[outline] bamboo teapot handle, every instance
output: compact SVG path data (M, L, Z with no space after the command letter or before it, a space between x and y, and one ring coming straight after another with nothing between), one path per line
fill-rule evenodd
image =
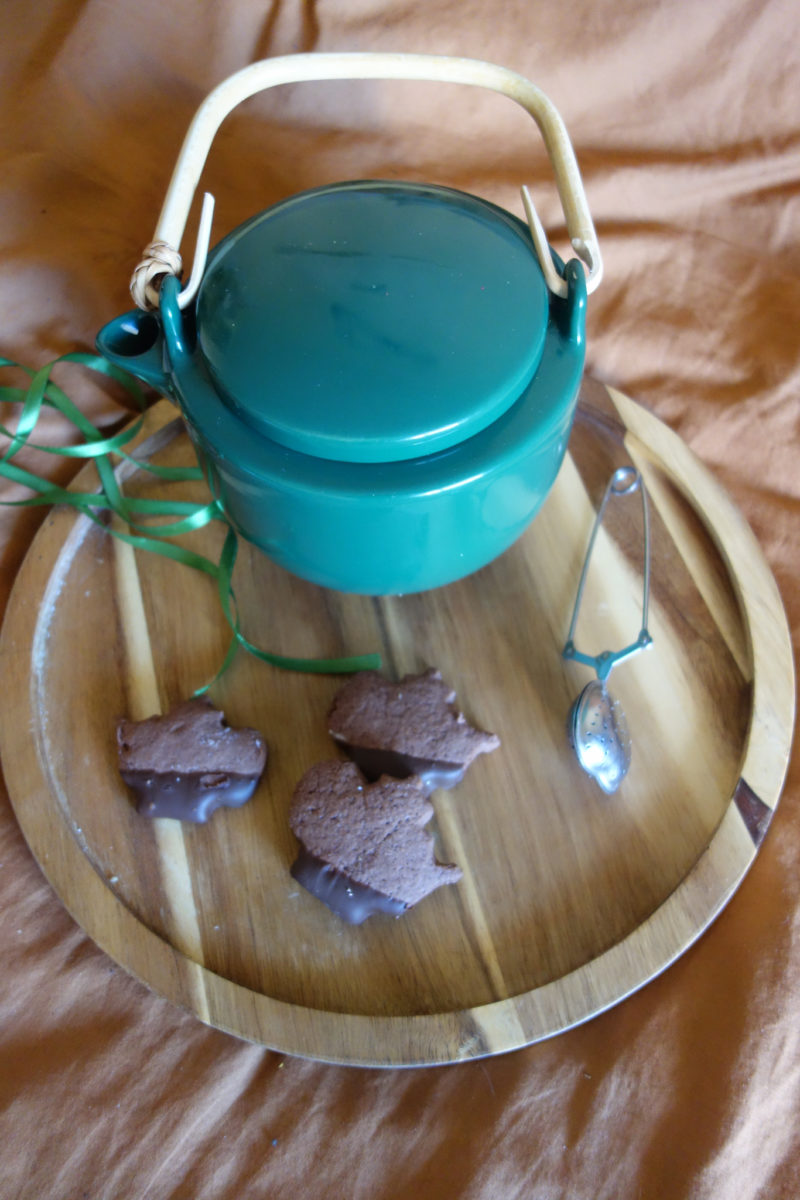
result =
M520 75L503 67L471 59L420 54L368 53L313 53L277 57L250 64L218 85L203 102L190 125L173 172L153 238L133 276L130 289L137 305L144 309L158 308L158 285L165 274L181 274L180 246L194 195L214 137L225 117L239 104L257 92L282 84L315 80L376 78L451 82L476 86L504 94L522 106L536 120L550 157L572 247L587 269L587 292L593 292L602 278L602 261L575 154L561 116L544 92ZM567 284L554 268L546 237L527 188L523 186L522 195L535 249L550 291L566 296ZM191 302L202 278L210 236L213 198L206 194L191 277L181 294L181 308Z

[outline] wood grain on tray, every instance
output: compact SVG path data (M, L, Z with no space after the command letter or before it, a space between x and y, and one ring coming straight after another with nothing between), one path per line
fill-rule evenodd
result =
M691 944L725 904L755 856L780 793L791 737L794 694L788 631L776 587L751 532L718 485L673 433L627 398L588 381L564 467L544 508L524 537L496 563L458 584L421 595L378 599L339 595L296 580L243 543L235 583L245 633L279 654L322 656L378 650L390 677L438 666L471 723L500 734L502 749L478 759L456 789L432 793L439 858L462 867L463 880L428 897L399 920L381 916L350 928L295 884L288 871L297 849L286 818L294 785L312 763L341 755L327 734L326 713L341 679L279 672L242 654L211 695L233 724L259 728L271 747L268 769L252 800L239 810L221 810L203 827L137 816L116 766L115 720L166 711L213 676L229 638L212 581L156 556L138 553L71 512L52 512L36 540L17 582L3 631L2 658L6 694L0 733L5 774L21 826L48 878L75 918L121 965L210 1024L287 1052L333 1061L379 1065L445 1062L513 1049L582 1022L643 984ZM568 708L590 674L560 655L596 505L611 471L626 460L641 468L653 513L652 648L614 671L613 692L627 715L634 750L631 771L617 795L605 796L571 756L565 733ZM593 558L577 637L589 652L620 647L638 633L641 599L640 507L608 513ZM169 464L192 462L191 444L165 401L152 409L140 451ZM124 467L126 490L150 493L164 487ZM186 542L213 555L221 531L209 527ZM202 499L200 484L170 485L170 494Z

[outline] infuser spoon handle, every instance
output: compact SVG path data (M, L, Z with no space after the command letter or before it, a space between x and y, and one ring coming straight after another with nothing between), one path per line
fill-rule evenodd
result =
M587 292L593 292L602 278L602 261L576 158L562 118L548 97L537 87L518 73L480 60L435 55L367 52L363 53L317 53L283 56L250 64L218 85L200 106L188 130L169 185L153 239L134 275L130 289L137 306L148 310L158 306L158 276L180 273L179 250L193 198L213 139L224 118L241 102L258 92L280 84L316 80L380 78L450 82L481 87L505 95L523 107L538 124L551 161L572 247L587 269ZM523 189L523 200L537 256L550 289L564 297L568 286L555 269L541 224L527 189ZM193 288L201 276L208 240L200 237L192 274Z
M562 655L565 659L577 661L594 669L599 680L604 683L614 666L652 644L653 639L647 628L648 620L650 581L650 534L649 511L645 486L638 470L630 465L618 468L612 475L606 488L595 518L580 577L570 625ZM644 544L643 555L643 583L641 628L636 640L618 651L605 650L597 655L588 655L577 650L574 643L574 636L593 550L598 532L603 520L609 499L628 495L640 490L642 504Z

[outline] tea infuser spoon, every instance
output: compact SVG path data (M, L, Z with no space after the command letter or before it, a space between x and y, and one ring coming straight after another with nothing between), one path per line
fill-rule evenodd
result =
M650 542L649 515L645 488L640 474L632 465L617 468L609 481L596 515L579 582L571 622L562 655L565 659L577 661L594 668L597 678L586 685L571 707L568 719L568 734L580 766L609 794L617 790L628 771L631 759L631 745L625 718L619 703L613 700L607 689L606 682L614 666L652 644L652 638L647 629L650 575ZM609 499L627 496L638 490L641 496L643 517L644 547L642 619L640 632L636 640L622 649L614 652L607 650L593 656L577 651L573 640L593 548Z

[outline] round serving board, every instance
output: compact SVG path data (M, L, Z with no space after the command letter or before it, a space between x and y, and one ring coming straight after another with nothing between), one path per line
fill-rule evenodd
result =
M229 639L213 582L199 573L128 546L72 511L52 511L27 557L10 601L0 646L4 692L0 729L3 766L19 823L44 872L75 919L120 965L209 1024L284 1052L342 1063L382 1066L444 1063L508 1051L570 1028L614 1004L664 969L711 923L739 884L758 850L780 794L792 737L794 689L790 640L777 588L750 529L708 472L664 425L620 393L586 382L568 455L547 503L525 536L498 561L467 580L426 594L380 599L340 595L298 581L243 544L234 580L244 631L251 640L277 653L323 657L378 650L390 677L438 666L471 723L500 734L502 749L478 759L457 789L432 795L439 858L462 866L463 881L433 894L400 919L380 915L350 928L295 884L288 871L297 850L286 816L294 786L309 766L340 755L326 732L326 713L341 678L285 673L241 654L211 694L232 724L258 727L271 746L267 771L252 800L240 810L219 810L205 827L139 817L116 769L115 719L164 712L213 677ZM634 749L631 771L616 795L605 796L573 759L565 734L568 708L592 673L560 657L594 513L611 471L626 461L639 466L648 487L652 518L651 649L615 669L609 688L626 712ZM620 648L638 635L641 603L641 510L637 497L611 505L594 553L575 642L588 653ZM138 454L172 465L193 462L191 445L173 408L163 401L151 409ZM203 500L201 484L161 484L127 464L118 471L129 494L163 494ZM215 556L222 532L212 527L188 536L185 544ZM88 467L77 486L91 486Z

